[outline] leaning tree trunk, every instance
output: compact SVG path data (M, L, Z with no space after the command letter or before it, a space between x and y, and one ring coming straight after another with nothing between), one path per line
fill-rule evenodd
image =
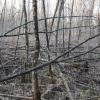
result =
M46 46L49 52L50 49L49 48L49 42L48 31L47 22L46 15L45 4L45 0L42 0L43 11L44 17L45 28L46 36L46 40L47 46ZM49 72L51 79L51 83L52 81L53 75L52 71L51 64L49 64ZM48 61L50 61L50 55L48 53Z
M52 21L51 20L50 31L51 33L53 26L56 14L59 7L59 4L60 0L57 0L56 8L55 9ZM51 34L50 32L49 37L49 41L50 43Z
M35 40L36 38L35 42L36 40L35 47L36 45L35 52L35 53L33 61L33 66L36 66L39 56L40 48L40 44L38 30L38 23L37 10L37 0L33 0L33 13L34 27ZM35 72L32 72L32 79L33 85L32 89L33 93L33 100L41 100L41 98L39 89L38 82L37 71L33 71Z

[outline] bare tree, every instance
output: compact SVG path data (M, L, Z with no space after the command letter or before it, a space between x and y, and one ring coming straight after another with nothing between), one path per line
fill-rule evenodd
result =
M24 68L25 71L28 67L28 63L29 49L29 42L28 33L28 29L27 24L25 24L25 35L26 49L26 56L25 59L26 57ZM24 19L25 23L27 23L27 17L26 4L26 0L23 0L23 9ZM23 74L21 81L24 82L28 81L25 79L27 79L25 74L24 76ZM27 76L27 77L28 77L29 76Z
M47 46L46 46L49 52L50 49L49 48L49 39L48 35L49 37L48 32L47 22L46 15L45 4L45 0L42 0L43 10L44 18L45 26L46 36L46 40ZM49 66L49 73L51 77L51 83L52 81L52 76L53 78L52 74L53 76L52 72L51 63ZM48 61L50 61L50 55L48 53Z
M34 68L37 64L39 56L40 48L40 43L38 31L38 22L37 9L37 0L33 0L33 13L34 27L35 40L36 38L35 42L36 40L35 44L36 48L35 47L35 52L33 62L33 64ZM37 71L33 71L35 72L32 72L32 76L33 88L33 100L41 100L40 91L39 92L38 82Z
M75 0L72 1L71 12L70 23L70 27L68 40L68 51L70 48L71 42L71 38L72 30L71 32L72 22L72 18L74 5ZM69 52L68 55L69 57Z
M57 23L57 29L55 39L55 44L57 50L58 47L58 31L60 23L60 17L62 13L63 8L64 6L63 5L65 1L66 0L61 0L60 3L59 13L58 11L59 14L58 15L59 17ZM57 53L56 54L57 56Z
M57 11L59 7L60 0L57 0L56 7L54 13L53 18L51 22L50 28L50 32L51 32L53 27L54 22ZM49 38L49 42L50 41L51 33L50 33Z

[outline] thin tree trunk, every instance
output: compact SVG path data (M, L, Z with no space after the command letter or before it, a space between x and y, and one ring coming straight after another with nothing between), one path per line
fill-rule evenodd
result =
M74 0L72 2L71 13L70 22L70 26L69 34L68 43L68 51L70 48L71 42L71 38L72 30L71 32L72 22L72 18L74 5ZM69 57L69 52L67 56Z
M36 38L35 42L36 40L35 46L36 46L35 50L36 48L34 57L33 62L33 66L36 66L39 56L40 48L40 44L38 30L38 22L37 9L37 0L33 0L33 13L34 27L35 40ZM32 72L32 76L33 88L32 87L33 93L33 100L41 100L41 97L39 89L38 82L37 72L35 71L36 72Z
M64 20L65 22L64 17L65 13L64 15L65 10L64 7L64 2L63 4L63 54L65 51L65 30L64 29L65 25ZM65 56L64 55L64 57L65 57Z
M56 40L55 43L56 49L58 49L58 31L60 23L60 17L62 12L64 1L65 0L62 0L60 5L59 12L58 16L59 16L57 24L57 28L55 40ZM56 51L56 55L57 57L57 53Z
M80 26L82 26L84 21L84 16L83 18L85 9L85 7L82 12L82 17L80 23L79 21L79 26ZM80 38L82 33L81 28L81 27L79 29L78 39L77 37L78 41L78 44L80 42ZM81 4L81 6L82 6L82 5Z
M29 44L28 33L28 29L27 24L25 24L25 34L26 46L26 65L28 65L28 57L29 53L28 55L29 51ZM25 23L27 23L27 17L26 4L26 0L23 0L23 7L24 17Z
M38 31L38 22L37 9L37 0L33 0L33 13L34 27L34 32L36 41L35 39L36 44L35 42L35 50L36 48L35 52L34 59L34 64L36 64L38 60L40 49L40 43Z
M60 0L58 0L56 6L53 17L50 27L50 33L52 30L52 29L54 22L55 18L59 5ZM51 34L51 32L49 36L49 42L50 40Z
M46 16L45 4L45 0L42 0L43 9L44 19L45 25L46 37L47 46L48 52L50 49L49 48L49 44L48 31L47 23ZM49 66L49 73L51 77L51 81L52 79L52 72L51 63ZM50 61L50 55L48 53L48 61Z
M27 24L25 24L25 35L26 49L26 55L25 59L26 58L25 63L24 67L25 66L24 70L26 70L28 67L28 63L29 49L29 42L28 33L28 29ZM23 0L23 11L25 23L28 23L27 22L27 17L26 4L26 0ZM26 82L28 82L27 77L28 79L28 75L24 75L23 74L22 79L21 81L25 83Z
M89 38L93 36L93 34L91 26L92 22L92 17L90 17L94 14L93 13L94 8L95 0L93 0L91 3L89 13L89 17L90 15L89 20L89 24L90 28L89 26L90 31L89 29L90 33L89 31L90 35L89 33ZM88 58L92 58L92 53L88 53ZM92 49L91 48L90 44L88 42L88 50Z

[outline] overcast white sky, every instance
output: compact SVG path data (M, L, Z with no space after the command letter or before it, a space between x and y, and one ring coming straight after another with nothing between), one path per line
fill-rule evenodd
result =
M21 9L19 8L22 7L22 1L24 0L6 0L7 8L10 8L12 4L17 10ZM49 6L52 13L55 7L55 3L56 5L57 0L45 0L49 2ZM94 0L96 1L95 4L94 11L97 12L98 10L98 6L100 6L99 1L100 0ZM4 4L5 0L0 0L0 11L2 9ZM80 4L78 3L82 0L76 0L76 4L78 9L81 10L79 8ZM32 0L27 0L27 5L29 2L32 3ZM70 4L72 0L66 0L66 2L70 2ZM92 1L90 0L84 0L86 1ZM40 0L37 1L39 2ZM90 3L91 3L92 2L90 2Z
M16 9L20 9L20 7L22 3L23 0L6 0L6 3L9 8L10 8L13 3L14 5L16 8ZM51 5L51 6L55 6L54 5L56 1L57 0L47 0L45 1L49 1ZM2 8L4 4L5 0L0 0L0 7ZM28 4L30 2L31 4L32 0L26 0ZM41 0L39 0L39 1L40 1Z
M20 8L22 8L22 4L23 0L4 0L0 0L0 14L2 10L5 2L6 1L6 5L7 9L11 9L12 10L11 6L12 7L13 7L17 10L21 10L19 9L23 10ZM49 7L48 8L51 13L54 11L55 5L55 4L57 0L46 0L46 2L50 2L48 4ZM30 7L26 7L29 8L31 9L32 7L31 8L32 4L31 6L33 0L26 0L28 6L30 3ZM40 1L42 0L38 0L38 4ZM37 6L40 7L42 6ZM50 6L50 10L49 8ZM12 5L13 5L14 6L12 6ZM40 10L41 10L41 9L40 8Z

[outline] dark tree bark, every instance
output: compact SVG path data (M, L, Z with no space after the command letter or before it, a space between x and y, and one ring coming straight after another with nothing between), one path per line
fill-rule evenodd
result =
M33 13L34 27L35 40L36 38L35 42L36 40L35 46L36 46L35 50L35 54L33 58L34 58L33 61L33 66L35 67L37 64L39 56L40 48L40 43L38 31L38 22L37 9L37 0L33 0ZM41 100L41 97L38 85L38 81L37 72L35 71L36 72L32 72L32 76L33 88L33 100Z

